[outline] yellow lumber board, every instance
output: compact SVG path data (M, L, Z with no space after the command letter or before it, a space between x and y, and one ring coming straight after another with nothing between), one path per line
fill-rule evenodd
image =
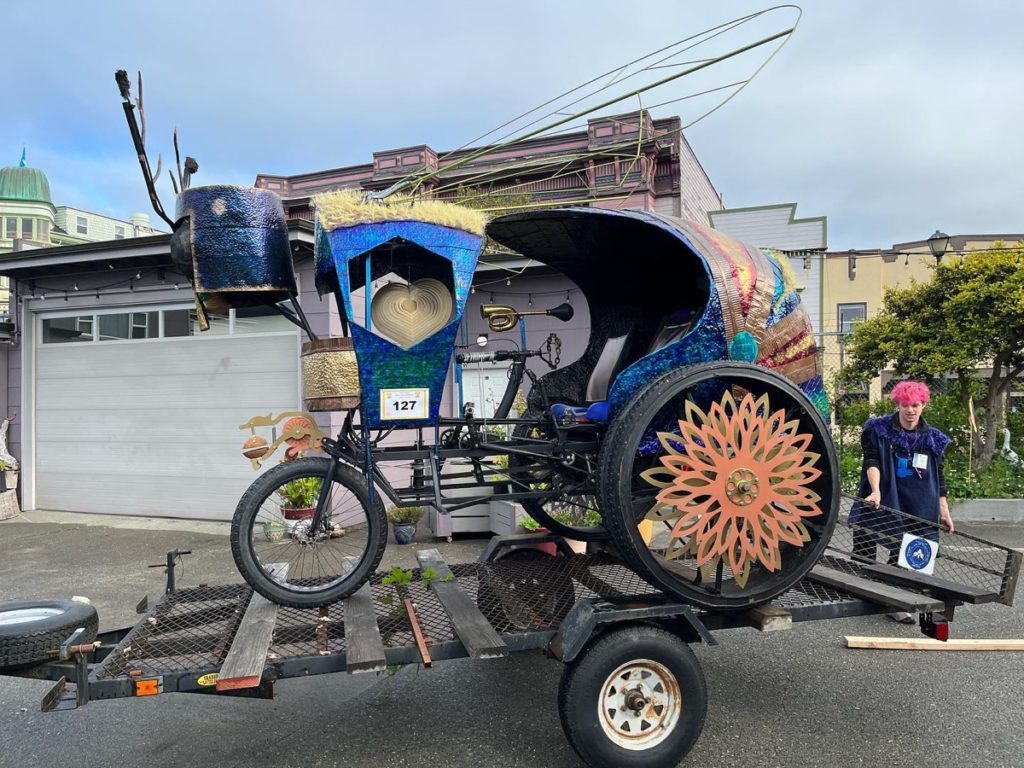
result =
M911 639L887 637L845 636L845 641L848 648L887 650L971 651L1024 651L1024 639L952 639L944 642L927 638L917 638Z

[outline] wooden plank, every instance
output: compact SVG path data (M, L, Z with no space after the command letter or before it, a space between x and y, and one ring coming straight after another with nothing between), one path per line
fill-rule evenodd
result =
M443 581L451 576L451 572L437 549L419 550L416 555L422 569L432 568L437 572L439 579L431 582L431 588L437 596L448 615L457 634L471 658L485 659L507 656L510 650L476 605L455 581Z
M874 602L908 612L921 612L940 611L944 606L943 601L835 570L817 564L806 577L814 581L844 591Z
M1024 651L1024 639L956 639L943 642L927 638L906 639L885 637L845 636L847 648L898 650L966 651Z
M378 627L370 584L365 584L344 602L344 619L345 627L347 672L352 673L360 673L381 671L386 669L385 651Z
M754 608L746 612L747 618L752 626L763 632L785 631L792 628L793 621L792 616L789 612L769 603Z
M920 588L926 588L944 597L951 597L967 603L977 604L993 602L1001 598L998 593L972 586L962 584L938 577L884 564L872 564L862 566L863 569L885 580Z
M278 606L258 593L254 592L223 663L216 684L216 690L220 691L259 687L275 625ZM287 573L288 567L287 563L274 563L267 569L270 574L283 579Z
M427 668L431 667L432 662L423 632L419 622L411 599L405 598L403 603L410 625L412 628L417 649L420 654L423 665Z

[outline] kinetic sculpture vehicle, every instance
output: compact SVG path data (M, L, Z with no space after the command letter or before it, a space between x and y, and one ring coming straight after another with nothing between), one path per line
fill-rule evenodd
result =
M431 200L366 201L358 194L338 191L316 199L316 282L320 293L335 297L346 338L310 341L303 359L309 407L343 412L337 438L321 441L325 455L280 463L260 476L240 501L232 527L232 547L239 569L254 588L275 602L296 607L326 605L358 590L379 563L387 537L382 493L396 506L433 505L441 514L489 498L521 502L538 520L579 539L606 540L642 577L696 606L713 609L736 609L769 600L797 581L813 565L829 538L838 508L838 471L823 412L826 406L813 335L789 272L777 258L700 225L644 212L573 208L513 214L492 221L485 232L500 243L569 276L586 297L593 320L589 344L580 360L535 379L525 419L476 420L470 407L461 419L441 416L441 398L485 229L483 215ZM284 219L267 191L202 186L180 193L174 241L178 262L191 268L200 307L217 300L236 305L296 296L290 254L276 242ZM603 525L584 529L562 526L549 513L553 504L598 509ZM519 319L513 309L484 306L493 327L508 329ZM554 368L557 345L549 341L548 352L504 353L522 370L525 357L538 353ZM471 469L461 474L442 473L446 460L467 459ZM408 463L408 483L394 483L393 462ZM511 437L499 437L492 425L512 426ZM507 469L490 462L501 455L509 458ZM395 433L409 436L403 443L382 438ZM477 488L480 496L448 493Z
M265 304L307 331L302 360L306 409L336 412L321 457L304 456L320 437L311 419L290 413L287 460L265 471L241 498L232 525L233 555L246 580L269 600L295 607L322 606L350 595L375 571L387 540L383 496L396 506L432 506L439 515L492 499L515 501L555 533L605 543L648 582L705 609L731 610L767 601L800 579L822 553L835 523L839 501L837 466L825 419L827 409L812 331L785 262L701 225L646 212L567 207L506 215L487 223L482 214L415 194L421 178L398 182L408 194L335 192L316 197L315 278L319 295L334 297L341 336L318 340L301 312L281 201L270 191L221 185L190 188L198 164L186 157L173 219L160 206L145 150L141 96L133 106L124 72L117 79L154 208L174 229L171 256L193 285L199 326L212 310ZM461 417L442 416L442 397L484 236L566 275L586 297L592 321L589 343L580 359L559 368L560 343L553 334L542 350L465 354L462 360L508 360L511 381L496 418L480 421L469 406ZM762 15L752 14L614 69L612 83L647 77L651 82L572 115L578 118L765 45L784 44L792 28L694 63L693 49ZM483 314L495 332L512 329L523 314L510 307L484 305ZM507 418L522 376L530 376L529 409L520 420ZM272 446L254 432L243 449L255 467L268 458ZM527 112L525 137L562 127L568 120L555 104L546 130ZM586 83L558 98L571 108L604 89ZM567 525L562 514L568 508L599 515L600 525ZM539 378L524 365L532 355L546 361L551 371ZM568 320L573 309L565 304L546 313ZM480 150L461 155L460 164L479 156Z

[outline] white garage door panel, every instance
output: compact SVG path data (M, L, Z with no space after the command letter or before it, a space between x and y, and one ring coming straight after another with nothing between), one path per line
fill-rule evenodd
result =
M37 350L37 364L41 378L90 378L110 375L111 370L116 368L121 375L149 375L153 366L159 366L160 370L174 374L205 372L252 373L258 372L295 370L294 360L275 359L253 354L261 346L268 349L276 347L272 336L248 337L242 336L192 337L179 339L139 340L133 342L58 344L41 345ZM205 361L202 368L197 368L197 355ZM129 347L131 363L126 366L125 360ZM240 339L245 341L241 348L236 348Z
M244 490L257 476L240 450L248 434L237 427L254 416L298 409L298 346L295 334L152 340L138 343L43 345L37 349L35 399L35 480L37 508L92 512L228 520ZM271 440L270 430L259 431Z
M38 381L36 391L39 403L52 401L57 405L56 410L100 409L104 410L189 408L216 409L228 407L260 408L265 401L267 392L278 392L290 383L294 392L296 374L294 369L289 372L275 372L246 374L180 375L167 374L146 376L106 377L91 379L48 379ZM70 388L77 390L73 398L65 397Z
M99 512L115 514L230 521L241 494L238 480L228 478L199 480L176 477L145 477L140 480L145 486L145 494L130 492L128 478L120 474L86 475L56 473L48 476L47 509ZM257 476L252 470L241 486L243 490Z
M267 415L268 411L249 408L188 409L188 414L194 414L197 418L184 419L180 409L154 411L143 409L118 409L119 420L106 419L99 423L93 414L86 410L56 410L37 413L36 431L43 436L56 434L57 429L65 440L73 442L109 442L116 441L137 442L142 439L154 443L208 444L212 442L227 443L235 446L235 453L240 455L242 442L251 434L248 430L242 431L237 428L256 415ZM216 419L200 418L206 409L218 414ZM141 436L136 425L145 423L145 432ZM270 431L262 427L259 432L270 439ZM225 432L225 424L229 425Z

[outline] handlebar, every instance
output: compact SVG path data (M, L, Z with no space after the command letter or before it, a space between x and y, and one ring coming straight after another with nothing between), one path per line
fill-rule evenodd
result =
M537 356L541 354L541 350L528 350L524 351L516 350L498 350L490 352L482 352L456 353L456 359L459 364L493 362L498 362L514 360L523 360L532 356Z

